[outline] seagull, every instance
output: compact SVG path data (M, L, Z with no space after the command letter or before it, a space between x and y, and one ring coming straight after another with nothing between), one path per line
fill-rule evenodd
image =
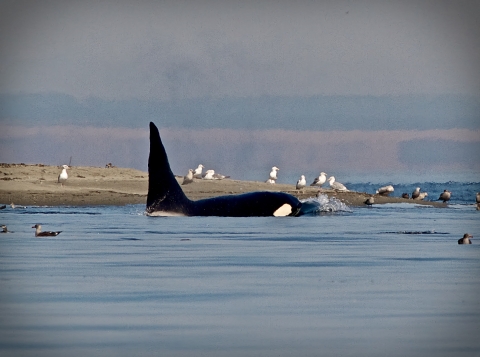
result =
M63 231L58 231L54 232L50 231L41 232L41 226L40 224L36 224L31 228L36 228L35 235L35 237L54 236L56 236L62 232Z
M278 169L275 165L273 168L272 166L272 171L270 173L270 179L275 180L277 180L277 171L279 171L279 167Z
M445 189L443 193L441 193L438 200L442 200L443 202L444 203L445 203L450 200L451 196L451 192Z
M376 192L378 194L384 196L389 196L393 191L394 193L394 187L391 185L387 185L389 186L384 186L379 188Z
M414 199L418 200L422 200L429 195L428 194L427 192L423 192L421 193L420 193L418 197Z
M332 189L340 191L349 191L342 183L338 182L335 181L335 177L334 176L330 176L328 179L329 184Z
M187 174L183 179L182 185L185 185L193 182L194 172L194 170L193 169L189 169Z
M58 183L61 183L62 187L68 178L68 175L66 170L69 169L68 165L62 165L63 168L62 171L58 177Z
M326 173L322 172L321 172L319 176L315 178L313 182L309 185L312 186L317 186L322 187L322 186L326 181Z
M201 164L199 164L197 168L194 171L194 178L196 178L201 179L202 177L202 169L205 167Z
M214 173L213 176L213 178L217 180L221 180L226 178L230 178L230 176L226 176L218 173Z
M473 236L467 233L465 233L463 237L464 238L462 238L458 240L458 244L472 244L471 240L469 239L472 238L473 238Z
M412 193L412 199L417 199L419 197L420 193L420 187L417 187Z
M374 203L374 198L375 197L371 196L365 200L364 203L365 205L366 203L366 205L371 207Z
M298 190L302 189L303 191L303 189L306 185L306 180L304 175L301 175L299 180L297 181L296 185L296 189Z
M214 170L207 170L205 176L204 175L203 179L208 180L214 180L214 172L215 174Z
M0 227L2 228L2 232L1 230L0 233L14 233L10 231L9 232L6 225L1 225Z

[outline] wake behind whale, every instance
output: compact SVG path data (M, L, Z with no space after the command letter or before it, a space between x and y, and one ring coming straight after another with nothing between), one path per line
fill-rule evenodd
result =
M223 196L193 201L187 198L171 170L166 152L158 130L154 123L150 122L150 152L148 164L149 177L146 213L153 216L213 216L236 217L263 216L297 216L302 215L302 203L295 197L286 193L263 191L234 195Z

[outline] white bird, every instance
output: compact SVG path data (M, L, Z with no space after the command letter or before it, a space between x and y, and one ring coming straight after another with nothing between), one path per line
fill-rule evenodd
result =
M70 168L66 165L62 165L63 168L62 171L58 177L58 183L61 183L62 187L68 178L68 175L66 170Z
M271 184L275 184L275 180L270 178L264 182Z
M417 200L422 200L429 195L428 194L427 192L420 192L420 187L417 187L412 193L412 199Z
M272 171L270 173L270 179L275 180L277 180L277 171L279 171L279 167L278 169L275 165L273 168L272 166Z
M202 177L202 169L205 167L201 164L199 164L197 168L194 171L194 178L196 178L201 179Z
M326 182L327 176L326 178L326 173L322 172L321 172L319 176L314 179L314 181L309 185L312 186L317 186L322 187L322 185Z
M376 192L378 194L383 196L387 196L391 194L390 193L394 192L394 187L391 185L387 185L389 186L384 186L379 188Z
M418 197L417 196L416 200L422 200L429 195L428 194L427 192L423 192L421 193L420 193Z
M297 181L296 185L296 189L298 190L303 189L306 185L306 179L304 175L301 175L299 180Z
M222 175L224 174L214 173L213 175L213 179L220 180L227 178L230 178L230 176Z
M372 206L373 205L375 201L374 202L374 198L375 197L371 196L365 200L364 203L365 204L368 206Z
M334 176L330 176L328 179L329 184L332 189L340 191L349 191L342 183L338 182L335 181L335 177Z
M412 193L412 199L417 199L419 197L420 193L420 187L416 187L416 188Z
M193 182L194 173L193 175L194 170L193 169L189 169L187 175L185 176L184 177L182 184L183 185L185 185Z
M207 170L205 176L204 175L203 179L208 180L214 180L214 172L215 174L214 170Z

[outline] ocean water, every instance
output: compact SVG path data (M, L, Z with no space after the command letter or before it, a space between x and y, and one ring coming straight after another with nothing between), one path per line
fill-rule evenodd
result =
M480 356L480 238L480 211L476 211L472 199L480 184L457 184L451 204L446 209L409 204L378 205L371 207L350 207L320 196L318 214L295 218L147 217L143 205L119 207L31 207L0 210L0 223L6 224L13 233L0 234L0 356L444 356ZM35 238L31 225L42 223L44 230L61 230L59 237ZM475 237L472 245L458 245L457 241L467 231Z

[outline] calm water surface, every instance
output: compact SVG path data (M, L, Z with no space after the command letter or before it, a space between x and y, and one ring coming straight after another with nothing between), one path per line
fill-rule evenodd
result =
M457 241L466 231L480 238L480 212L471 204L455 204L443 209L405 204L375 206L371 208L350 208L333 204L334 212L309 217L289 218L147 217L143 215L144 206L110 207L36 207L1 211L0 219L13 233L0 235L0 356L388 356L480 356L480 239L471 245L458 245ZM57 238L35 238L31 225L42 222L45 230L63 230Z

